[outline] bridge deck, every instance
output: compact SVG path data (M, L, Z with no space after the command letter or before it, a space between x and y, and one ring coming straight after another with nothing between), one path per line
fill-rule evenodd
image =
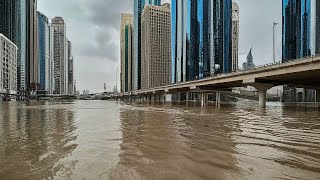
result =
M283 63L279 62L274 64L261 66L247 71L242 71L233 73L217 75L212 77L209 77L204 79L169 85L160 87L152 88L145 90L141 90L132 92L132 94L136 94L155 93L159 91L169 92L180 91L189 91L192 89L198 88L206 90L213 90L217 89L224 88L240 87L250 83L266 83L274 85L274 86L288 84L297 87L305 88L320 89L320 56L315 57L311 57Z

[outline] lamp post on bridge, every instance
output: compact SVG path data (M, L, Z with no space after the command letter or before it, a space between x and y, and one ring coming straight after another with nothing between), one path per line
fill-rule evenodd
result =
M276 59L275 48L275 29L278 24L279 23L273 22L273 59L274 63L276 63Z

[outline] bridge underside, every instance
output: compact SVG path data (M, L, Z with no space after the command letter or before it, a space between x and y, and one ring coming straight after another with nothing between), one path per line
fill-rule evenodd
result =
M300 72L290 73L272 76L269 76L261 78L257 78L256 81L262 83L267 83L272 84L275 86L282 85L284 84L299 88L316 89L320 90L320 70L309 70L311 71L306 71Z
M255 87L258 91L261 108L265 106L266 91L274 86L287 85L298 88L315 89L320 90L320 56L318 57L311 57L303 59L282 63L277 63L269 66L269 65L252 69L247 71L241 71L234 73L218 75L204 79L165 86L132 92L133 95L159 94L181 92L204 91L214 91L227 90L236 87L240 87L248 85Z

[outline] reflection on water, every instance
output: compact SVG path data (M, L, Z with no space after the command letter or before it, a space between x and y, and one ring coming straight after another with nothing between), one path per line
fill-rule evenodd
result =
M58 160L72 152L72 151L78 146L72 142L77 139L74 134L75 126L73 112L63 108L47 108L49 107L47 102L37 102L23 103L10 102L1 105L0 124L0 129L1 136L0 140L1 144L0 149L0 155L1 159L0 164L0 175L9 178L24 178L33 179L33 177L42 178L52 177L57 171L61 170L63 165L59 165L55 164Z
M225 179L230 177L229 171L239 172L234 155L235 151L235 143L231 136L232 128L229 128L226 121L222 121L222 124L215 124L209 116L200 112L195 112L184 109L148 108L138 108L126 107L121 112L121 117L123 136L123 140L121 147L120 161L118 165L110 175L114 179L138 179L142 178L147 179L153 179L156 177L160 179L209 179L213 177L220 179Z
M193 179L320 179L320 113L318 109L286 108L273 103L265 110L259 109L248 100L231 105L225 105L219 108L211 107L204 109L197 107L150 105L133 105L104 101L76 101L74 102L0 102L0 179Z

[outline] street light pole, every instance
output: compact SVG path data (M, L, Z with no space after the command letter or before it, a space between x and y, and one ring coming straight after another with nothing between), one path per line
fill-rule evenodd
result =
M274 63L276 63L276 59L275 48L275 27L279 24L275 22L273 22L273 59Z

